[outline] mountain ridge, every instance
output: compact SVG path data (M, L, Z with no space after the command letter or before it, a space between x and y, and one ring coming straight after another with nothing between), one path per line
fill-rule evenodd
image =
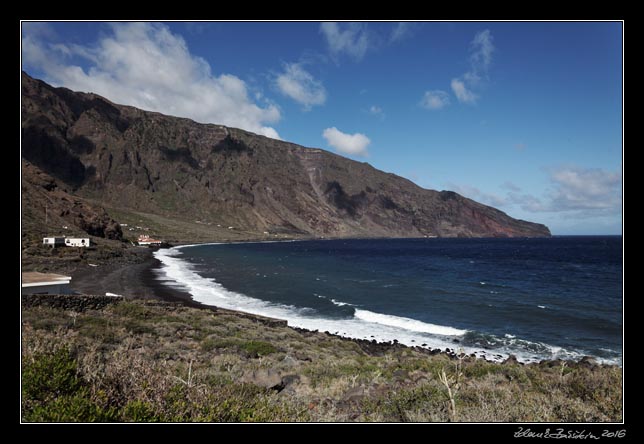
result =
M23 183L30 181L35 171L41 171L55 180L70 195L109 207L158 215L169 219L206 221L214 226L230 227L260 236L277 234L295 237L517 237L550 236L549 229L543 225L512 218L498 209L481 204L451 191L427 190L400 176L380 171L366 163L354 161L318 148L310 148L215 124L203 124L187 119L115 104L97 94L74 92L65 88L55 88L22 72L22 135Z

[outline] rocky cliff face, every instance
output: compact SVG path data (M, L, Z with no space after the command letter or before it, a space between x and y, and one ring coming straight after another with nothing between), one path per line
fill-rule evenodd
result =
M311 149L218 125L196 123L188 119L172 117L114 104L97 95L73 92L63 88L54 88L23 73L22 82L22 155L24 159L65 185L71 194L100 201L114 208L126 208L183 220L206 220L217 224L234 226L249 232L332 237L359 236L415 237L430 236L500 237L513 236L550 236L546 226L511 218L501 211L468 199L453 192L426 190L401 177L379 171L367 164L353 161L320 149Z
M114 240L121 240L123 235L120 225L101 207L92 205L70 194L52 177L23 159L22 164L22 179L21 194L23 231L30 232L25 233L39 236L88 234L97 237Z

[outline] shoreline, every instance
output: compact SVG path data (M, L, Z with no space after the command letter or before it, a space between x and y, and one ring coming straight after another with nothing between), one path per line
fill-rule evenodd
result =
M141 255L145 258L142 262L135 264L101 265L94 267L85 267L74 270L71 274L72 279L71 286L73 290L85 294L103 295L108 292L120 295L127 299L151 299L184 304L191 307L206 308L207 306L193 300L190 294L184 291L165 285L156 278L154 270L159 268L161 262L153 256L153 249L148 251L142 251Z
M287 327L305 335L313 335L317 334L335 337L359 344L364 351L370 353L381 353L391 347L398 348L402 347L417 350L428 355L443 354L452 358L458 358L457 347L443 349L402 344L396 340L390 341L380 341L348 337L326 331L312 330L289 325L286 319L268 318L239 310L228 309L195 301L190 293L170 286L157 279L155 271L161 267L161 261L154 257L154 250L140 252L144 258L142 262L132 265L109 265L77 269L72 274L72 288L80 293L102 295L108 292L123 296L127 300L154 300L171 303L178 303L189 307L226 312L247 318L268 319L286 323ZM462 354L489 362L502 363L518 363L522 365L539 365L562 362L561 358L551 359L543 359L538 361L525 363L517 360L516 356L511 354L504 360L492 359L495 355L491 350L489 354L480 355ZM585 356L577 360L572 360L568 362L587 363L593 365L622 367L617 364L600 363L598 359L592 356ZM200 245L191 243L173 245L173 247Z

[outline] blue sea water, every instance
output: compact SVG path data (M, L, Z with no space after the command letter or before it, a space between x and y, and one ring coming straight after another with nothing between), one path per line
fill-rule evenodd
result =
M622 236L564 236L543 239L440 239L330 240L264 243L208 244L160 250L155 254L162 264L158 274L165 283L189 291L195 300L207 304L285 319L293 326L335 333L343 336L382 341L397 340L403 344L455 350L500 360L514 353L523 363L553 358L578 359L585 355L594 356L602 362L622 364L622 306Z

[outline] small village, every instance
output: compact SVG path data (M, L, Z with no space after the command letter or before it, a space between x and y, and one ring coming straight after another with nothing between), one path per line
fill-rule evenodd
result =
M30 272L22 272L22 294L75 294L70 286L72 277L53 273ZM86 237L51 236L47 237L43 237L42 244L53 249L58 248L95 248L90 238ZM158 248L169 245L165 241L154 238L147 234L140 234L136 242L130 241L134 246L153 248ZM136 229L146 229L141 226ZM127 223L121 226L128 227ZM97 266L92 264L87 264L91 266Z

